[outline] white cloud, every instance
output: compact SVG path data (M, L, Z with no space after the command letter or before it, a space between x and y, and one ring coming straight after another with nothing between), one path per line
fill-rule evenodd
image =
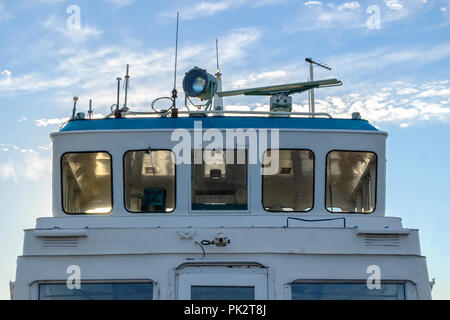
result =
M417 95L417 97L422 98L434 97L439 96L450 96L450 88L447 88L443 89L430 89L422 92Z
M304 3L307 8L300 11L294 19L285 24L284 31L288 33L294 33L304 31L309 31L319 29L329 29L337 27L342 28L359 28L365 26L365 20L368 17L363 17L362 13L357 8L358 2L347 2L339 6L334 5L332 2L325 6L319 1L309 1Z
M23 170L22 177L29 181L37 181L41 179L45 179L47 180L51 178L51 173L52 163L50 157L44 157L33 154L29 154L31 155L26 156L23 163Z
M322 29L367 29L367 20L369 16L366 12L366 6L357 1L349 1L339 4L332 2L327 3L327 5L322 5L322 1L316 1L312 0L303 3L308 9L301 8L294 19L290 19L284 26L284 32L291 34L294 33ZM386 6L388 6L388 10L382 10L381 21L382 28L393 22L398 21L414 14L420 14L423 10L425 3L421 1L411 1L405 2L398 0L383 0Z
M433 120L450 121L450 108L442 103L442 98L450 98L450 86L444 89L437 90L443 86L436 82L432 82L424 84L415 84L399 82L393 82L380 89L375 89L373 84L370 89L378 93L366 94L366 91L351 94L347 93L339 97L327 97L318 101L316 110L324 112L327 112L339 117L350 117L352 112L360 112L365 119L377 124L390 123L405 127L421 121ZM437 88L423 95L421 89L424 86ZM408 93L400 89L409 88Z
M0 147L4 147L4 149L6 149L11 150L11 149L16 151L21 149L17 146L12 144L5 144L1 143L0 146Z
M255 0L251 1L252 6L257 8L266 6L271 5L279 5L285 3L291 2L293 0Z
M93 99L95 112L106 114L110 112L110 107L115 101L116 92L114 79L118 76L123 76L126 63L130 65L131 77L131 88L129 96L129 105L135 110L150 110L150 104L155 98L169 95L173 84L173 66L174 48L146 49L131 47L118 47L114 46L102 47L95 50L88 50L81 47L77 51L68 46L53 53L55 64L51 72L21 74L11 76L9 84L0 77L0 93L16 94L34 92L51 92L53 100L67 109L64 115L70 116L73 105L71 99L75 95L79 97L78 110L86 113L88 100ZM256 28L243 28L229 31L220 38L220 63L235 69L244 63L249 51L262 36L262 32ZM179 52L179 86L185 72L196 65L203 67L213 73L215 69L215 58L214 41L210 43L181 46ZM64 117L58 117L54 119L35 119L35 124L42 127L57 125L64 121ZM184 98L181 91L180 99Z
M184 8L180 9L180 18L188 20L192 20L201 17L205 17L214 15L220 12L225 11L233 7L241 6L247 2L247 0L220 0L218 1L203 1L192 4ZM163 12L161 16L168 17L172 17L174 12Z
M17 173L12 163L0 163L0 179L3 180L13 179L13 180L17 181Z
M130 63L131 79L131 89L129 97L129 102L133 109L142 109L149 110L150 103L157 97L170 95L173 78L173 64L174 48L169 48L158 50L135 50L112 47L91 51L81 50L65 59L58 67L58 71L62 73L72 73L73 79L77 79L77 84L81 85L79 96L80 100L80 109L85 107L86 103L90 98L94 98L94 109L105 113L109 112L109 108L115 101L115 88L107 85L113 83L116 76L123 74L125 64ZM247 28L234 30L224 35L220 41L221 50L220 55L221 64L226 64L230 66L238 66L247 57L248 51L261 36L261 32L254 28ZM180 73L178 78L180 83L185 71L196 65L204 67L211 72L215 69L215 54L210 45L197 44L180 48L178 65ZM96 74L94 79L85 80L85 74ZM65 95L65 100L68 104L68 93L60 92ZM205 65L205 61L210 62Z
M402 2L399 0L384 0L384 2L388 8L392 10L399 11L404 9ZM424 3L426 3L425 1Z
M183 8L170 11L164 11L159 15L164 18L170 17L174 17L174 12L179 11L181 19L190 20L196 19L202 17L207 17L212 16L219 13L248 4L255 8L258 8L270 5L279 5L283 3L293 1L291 0L218 0L214 1L202 1L191 4Z
M262 34L260 30L255 28L243 28L234 30L224 37L221 41L221 47L220 58L223 62L227 62L235 60L240 60L246 56L246 50L256 42L260 38Z
M50 150L52 146L51 142L50 144L49 144L45 146L38 146L37 149L45 151L48 150Z
M17 183L24 181L28 181L51 180L51 156L48 152L51 146L39 147L35 148L42 153L41 154L33 149L25 148L21 148L15 145L9 144L0 144L3 152L11 153L8 161L0 162L0 180L13 180ZM15 154L11 152L16 152Z
M51 15L44 21L43 21L42 25L44 29L59 33L72 42L78 43L86 40L90 38L95 38L102 34L103 32L95 27L89 25L85 23L81 25L79 29L69 29L66 24L66 21L55 15Z
M2 144L4 143L0 144L0 150L3 152L15 152L19 154L29 154L38 155L38 152L36 151L43 150L48 150L47 148L41 147L37 147L35 151L35 149L27 148L23 148L13 144Z
M405 95L414 93L418 92L418 90L414 88L406 87L402 88L400 88L397 90L397 94L401 95Z
M360 6L359 2L355 1L353 2L348 2L341 4L343 5L338 6L338 10L342 11L345 10L355 10L359 8Z
M308 1L303 4L308 7L321 6L322 4L322 2L318 1L317 1L311 0L313 1Z
M105 2L110 3L116 6L121 7L130 5L134 3L134 0L104 0Z
M450 1L446 1L444 2L440 2L439 5L439 9L444 17L447 19L450 17ZM444 25L448 25L448 22L444 24Z
M445 80L421 83L414 82L410 83L399 81L384 83L366 82L358 80L348 82L344 81L344 86L339 88L323 89L316 90L316 112L328 112L335 117L342 118L351 118L352 112L360 112L364 118L377 125L393 124L404 128L412 126L422 121L441 121L450 122L450 81ZM230 79L226 78L224 85L225 90L274 84L297 82L302 81L299 77L301 67L291 65L272 70L264 70L260 72L247 74L243 71ZM225 106L226 110L269 110L268 98L244 97L239 100L242 104L236 104L234 100L230 100L230 104ZM306 93L299 95L294 95L294 111L303 112L309 111ZM331 78L330 74L319 78ZM356 69L361 70L357 63ZM378 63L376 58L372 63Z
M237 89L254 86L258 86L269 85L271 82L286 78L288 76L288 72L285 70L275 70L273 71L269 71L258 73L251 73L242 78L236 79L231 82L232 89Z
M402 65L407 66L407 64L412 63L416 66L421 66L445 59L450 57L450 43L444 43L433 46L421 47L395 48L383 47L375 49L369 52L351 53L330 57L326 59L330 65L335 66L335 70L340 73L344 73L348 75L353 74L357 74L361 75L365 74L369 75L375 72L379 72L391 66L397 66Z
M115 100L114 77L124 74L124 65L131 63L132 86L129 102L133 110L149 110L150 102L157 97L169 95L173 76L173 48L148 49L108 46L89 51L81 46L77 51L68 46L54 53L55 59L54 74L41 73L17 74L10 75L10 84L5 84L5 77L0 78L0 92L31 92L54 89L52 93L67 110L59 117L34 120L35 124L40 127L57 126L67 119L62 117L70 114L72 106L71 98L74 94L80 97L79 111L86 111L88 99L94 98L94 111L106 114ZM221 38L221 64L238 71L236 76L226 74L224 89L238 88L268 84L275 82L299 82L302 69L295 65L282 67L278 66L271 70L248 72L239 68L242 60L249 56L249 50L261 39L262 33L258 28L235 29ZM377 121L387 121L385 110L391 106L393 115L405 123L405 119L416 119L424 112L416 107L409 111L409 104L412 100L425 101L440 92L440 102L432 101L437 106L431 110L445 117L447 105L441 104L447 97L445 91L434 86L425 90L414 85L395 88L396 92L389 92L394 102L390 104L387 98L379 95L368 98L355 98L355 90L335 99L322 99L323 108L332 108L339 115L349 113L353 107L371 110L369 116ZM324 59L331 65L336 66L337 72L348 77L361 73L369 74L399 63L410 63L425 64L450 56L450 45L443 44L433 48L411 47L407 49L389 48L379 48L370 52L354 53ZM215 69L215 55L213 41L201 43L180 48L179 67L180 73L179 84L185 71L195 65L203 66L211 72ZM340 15L344 21L360 11L354 1L341 3L342 11L337 7L325 9ZM302 6L303 11L317 10L321 13L326 12L322 7L306 8ZM49 20L49 29L59 23ZM411 95L423 94L413 99ZM326 15L320 18L326 20Z
M0 85L3 81L6 84L10 84L11 82L11 78L12 72L6 69L4 71L0 73Z
M12 152L25 153L38 154L38 153L35 149L27 148L23 148L13 144L7 144L1 143L0 146L3 152ZM43 147L36 147L37 150L48 150L47 146Z
M0 73L2 75L7 76L5 77L10 77L12 73L10 73L12 72L6 69L4 71Z
M49 5L56 4L65 2L68 0L37 0L37 1L37 2L47 4L51 4ZM36 0L32 0L34 1L32 2L36 1Z
M31 149L21 149L20 152L23 153L27 153L37 155L36 151L35 151Z
M69 76L70 75L56 78L44 78L42 75L34 73L30 73L22 75L16 77L10 76L12 77L0 78L0 92L33 92L57 88L61 88L71 86L75 84L77 80Z
M69 118L55 118L53 119L43 119L35 120L36 126L41 127L46 127L54 125L58 125L59 126L63 124L65 122L69 120Z

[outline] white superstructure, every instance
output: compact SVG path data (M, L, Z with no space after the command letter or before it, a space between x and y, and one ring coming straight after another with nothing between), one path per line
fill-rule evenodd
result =
M418 231L404 227L400 218L385 216L386 168L386 133L357 118L348 120L289 116L282 112L257 116L223 116L219 111L182 117L173 112L162 117L133 117L125 111L114 118L95 120L74 119L53 135L53 217L38 219L34 229L26 230L23 253L18 259L14 299L60 299L64 298L105 299L348 299L352 298L431 299L431 293L425 257L421 255ZM219 158L244 150L244 162L237 163L227 160L211 164L176 161L181 155L176 152L183 135L190 150L204 150L204 157L220 154ZM258 156L279 163L275 171L265 175L261 161L252 163L252 133L259 139L265 134L267 146L258 145ZM222 150L211 151L211 133L227 137L227 130L244 133L247 138L227 140Z

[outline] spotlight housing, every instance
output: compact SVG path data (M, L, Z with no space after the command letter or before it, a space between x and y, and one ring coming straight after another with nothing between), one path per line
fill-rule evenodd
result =
M216 78L205 70L197 67L195 67L187 72L184 78L183 83L183 87L184 91L187 96L197 98L201 100L210 100L216 93L218 87Z

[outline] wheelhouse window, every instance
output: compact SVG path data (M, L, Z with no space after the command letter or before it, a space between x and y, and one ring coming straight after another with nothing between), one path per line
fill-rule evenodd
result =
M153 300L153 283L82 283L80 288L72 290L68 288L66 283L62 284L39 284L39 300Z
M248 300L255 300L255 287L246 287L224 286L191 286L191 300Z
M326 206L329 211L335 213L371 213L375 210L376 198L377 160L375 153L369 152L342 151L331 151L327 157L326 199Z
M366 283L294 283L291 285L292 293L292 300L405 300L405 287L403 283L381 283L380 289L369 289Z
M67 153L62 156L61 164L62 174L62 196L63 210L68 214L109 214L112 210L112 186L111 155L105 152L87 152L85 153Z
M191 186L192 210L248 210L248 204L247 165L247 155L246 150L240 149L236 150L193 150L192 155Z
M125 205L127 210L134 213L168 213L174 211L176 199L176 191L175 164L172 157L172 152L167 150L153 150L149 149L144 151L130 151L125 154L124 159L124 179Z
M264 153L263 160L263 170L262 199L264 210L272 212L306 212L311 210L313 206L314 196L314 155L312 151L306 150L269 150ZM274 163L278 163L278 170L274 173L266 169L272 166Z

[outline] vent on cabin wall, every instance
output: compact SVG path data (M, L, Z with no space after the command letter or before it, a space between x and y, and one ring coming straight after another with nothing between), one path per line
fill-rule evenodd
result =
M43 243L43 247L46 248L77 248L78 246L79 238L77 237L63 237L59 238L48 238L44 239Z
M365 247L399 247L400 245L400 237L397 235L375 235L368 234L364 236L364 243Z

